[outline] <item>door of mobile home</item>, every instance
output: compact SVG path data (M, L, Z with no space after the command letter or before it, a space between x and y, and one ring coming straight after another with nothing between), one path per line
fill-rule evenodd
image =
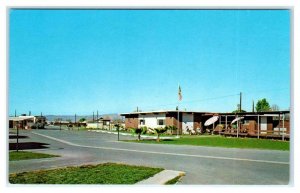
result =
M187 134L189 133L188 130L193 130L193 125L194 123L193 120L194 122L193 118L193 114L191 114L183 113L182 120L182 130L183 134Z
M266 116L262 116L260 121L261 121L260 125L260 129L262 134L265 134L267 130L267 117Z

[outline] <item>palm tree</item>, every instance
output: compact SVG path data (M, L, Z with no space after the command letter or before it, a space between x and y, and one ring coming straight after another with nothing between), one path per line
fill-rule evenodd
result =
M134 133L138 135L138 141L142 140L141 139L141 134L146 134L147 130L147 127L143 127L139 128L133 128L134 132Z
M167 131L167 127L163 127L165 128L155 128L154 130L156 131L157 135L157 140L155 141L160 142L160 138L159 138L161 134L165 133Z

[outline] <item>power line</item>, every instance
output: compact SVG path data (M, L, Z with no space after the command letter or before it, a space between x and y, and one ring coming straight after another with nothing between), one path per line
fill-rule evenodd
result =
M240 95L239 92L238 94L234 94L222 96L214 97L206 98L195 100L188 101L182 102L180 103L182 104L186 104L200 102L210 100L214 100L218 99L231 97L234 96ZM175 103L163 104L152 106L144 106L144 108L148 108L160 106L167 106L174 105L178 105L178 102Z
M276 89L271 89L257 90L254 92L249 91L247 92L243 92L244 95L244 93L249 94L257 94L257 92L264 92L279 91L288 89L290 88L280 88Z
M226 95L215 97L206 98L195 100L181 102L181 104L187 104L201 102L210 100L214 100L219 99L231 97L240 95L240 93L236 93L238 94L232 94ZM258 92L265 92L276 91L285 90L289 88L278 88L276 89L271 89L257 90L253 92L249 91L250 92L242 92L244 96L248 94L256 94ZM174 103L165 104L155 105L147 106L143 106L143 108L151 108L162 107L174 105L178 105L178 102L174 102Z

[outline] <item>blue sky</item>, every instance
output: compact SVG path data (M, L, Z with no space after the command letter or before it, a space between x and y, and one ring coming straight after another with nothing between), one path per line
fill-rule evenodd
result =
M239 102L239 92L243 93L243 109L251 111L253 101L266 97L271 105L276 104L282 109L289 109L290 102L290 10L284 10L11 10L9 25L9 114L19 113L28 113L29 109L34 114L79 114L86 115L98 110L100 114L130 112L138 106L142 110L176 109L178 95L178 82L181 86L183 98L179 108L189 110L230 112L234 110Z

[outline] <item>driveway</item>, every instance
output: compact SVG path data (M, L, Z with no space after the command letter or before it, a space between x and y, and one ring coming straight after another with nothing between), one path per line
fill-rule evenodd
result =
M88 164L92 164L106 162L113 162L156 167L160 167L171 170L184 171L186 174L178 184L211 185L233 185L237 184L254 185L262 184L263 185L283 185L289 183L290 168L288 151L261 150L230 148L203 147L199 146L175 145L128 143L117 141L117 135L85 131L49 130L32 130L30 131L21 131L21 135L26 136L18 141L22 142L34 142L46 144L43 149L39 149L29 150L46 153L61 155L61 157L35 160L14 161L9 163L9 173L33 170L47 168L53 168L71 165ZM127 139L136 139L130 136L120 136L120 140ZM10 139L13 143L16 139Z

